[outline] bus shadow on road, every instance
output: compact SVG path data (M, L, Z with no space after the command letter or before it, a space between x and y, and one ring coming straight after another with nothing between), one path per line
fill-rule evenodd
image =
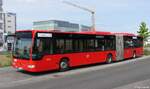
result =
M17 71L17 72L29 75L34 76L40 76L50 74L58 73L60 71L56 70L46 71L42 72L38 72L34 73L35 72L30 72L22 70L21 70Z
M20 70L22 71L17 71L17 72L29 75L34 76L39 76L51 74L60 73L62 72L58 70L54 70L42 72L36 72L36 73ZM90 68L98 66L109 65L110 64L105 63L94 63L96 64L83 65L75 67L70 68L69 70L63 72L75 71L73 70L78 70L86 68ZM125 59L123 60L117 61L110 63L111 64L119 63L122 62L131 60L135 60L136 59L127 58L129 59Z

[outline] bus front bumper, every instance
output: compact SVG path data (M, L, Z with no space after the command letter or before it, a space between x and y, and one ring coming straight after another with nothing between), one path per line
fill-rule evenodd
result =
M20 71L21 70L23 70L31 72L35 72L36 70L36 65L32 64L29 64L31 63L27 60L14 59L12 64L13 68L14 68Z

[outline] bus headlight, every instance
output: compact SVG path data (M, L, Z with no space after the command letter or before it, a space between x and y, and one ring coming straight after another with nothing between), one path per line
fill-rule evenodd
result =
M23 70L23 68L21 67L19 67L18 70Z
M35 68L35 65L28 65L28 68L32 69Z
M14 59L14 62L17 62L17 59Z

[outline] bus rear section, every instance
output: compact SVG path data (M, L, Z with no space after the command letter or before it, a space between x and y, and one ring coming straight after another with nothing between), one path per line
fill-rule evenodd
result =
M132 58L139 57L143 55L143 37L138 36L133 34L123 33L119 33L115 34L116 36L116 51L117 59L127 59Z

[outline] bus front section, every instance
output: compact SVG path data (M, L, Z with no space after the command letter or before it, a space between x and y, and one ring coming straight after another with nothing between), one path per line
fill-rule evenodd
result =
M35 65L34 66L31 60L32 59L31 57L32 53L31 55L32 51L31 53L32 43L32 32L30 31L25 32L21 31L22 32L16 32L14 47L13 52L13 61L12 66L17 69L19 70L23 70L32 71L34 69Z

